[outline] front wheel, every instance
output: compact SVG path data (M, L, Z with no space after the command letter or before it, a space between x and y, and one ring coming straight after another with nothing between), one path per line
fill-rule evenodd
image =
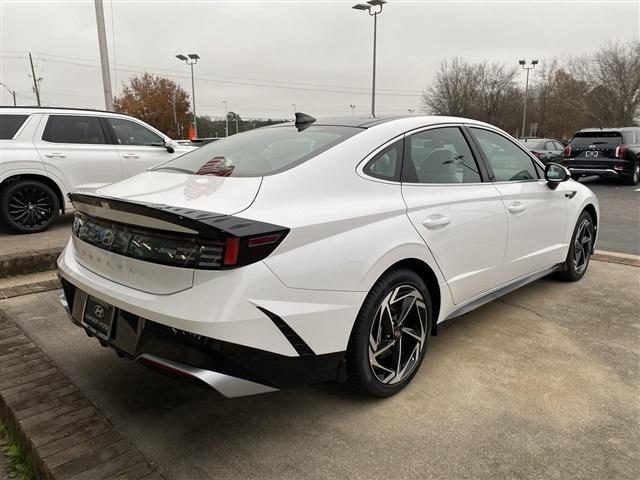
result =
M595 236L595 232L593 220L589 212L583 211L580 216L576 224L568 254L564 266L564 270L558 274L559 278L568 281L577 281L583 277L587 269L594 244Z
M53 222L59 213L60 205L56 193L47 185L36 180L19 180L5 188L0 197L0 219L9 227L19 233L36 233L47 229Z
M386 397L393 395L405 387L417 372L425 355L431 328L432 315L431 300L426 286L421 277L409 269L397 268L385 273L375 284L365 300L356 320L347 351L347 365L349 380L373 396Z

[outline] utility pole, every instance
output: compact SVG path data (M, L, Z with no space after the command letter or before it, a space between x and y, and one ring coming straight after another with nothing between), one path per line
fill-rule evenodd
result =
M103 82L103 89L105 100L105 107L107 111L113 111L113 99L109 66L108 54L104 18L103 4L102 0L95 0L95 7L97 26L99 47Z
M238 114L234 113L235 118L236 130L236 134L240 133L239 132L238 125Z
M38 106L41 106L40 96L39 91L38 84L38 80L36 77L31 53L29 51L29 57L32 75L33 80L34 84L34 89L36 96ZM15 102L15 98L14 96L14 100Z

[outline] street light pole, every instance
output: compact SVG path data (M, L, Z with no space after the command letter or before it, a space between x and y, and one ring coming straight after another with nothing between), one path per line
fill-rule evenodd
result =
M352 116L354 116L354 111L356 106L357 105L353 104L348 105L350 106L352 112Z
M198 54L191 53L186 56L181 54L175 56L180 60L185 61L190 67L191 72L192 94L193 118L194 134L196 139L198 136L197 127L196 104L195 94L194 75L194 65L197 64L200 58Z
M519 60L519 63L522 68L526 70L526 76L525 91L523 113L522 126L522 130L520 136L522 138L526 137L525 130L526 122L527 106L528 94L529 74L530 70L534 68L538 63L538 59L532 60L530 64L527 64L527 61L523 59L524 60Z
M295 121L295 116L297 109L296 105L297 104L293 103L290 105L293 107L294 119Z
M9 91L10 94L11 92L13 99L13 105L16 106L17 106L16 99L16 92L8 88L4 83L0 82L1 87L2 86Z
M372 117L375 117L375 100L376 78L376 60L377 38L377 17L382 11L383 5L387 3L386 0L370 0L366 3L355 4L352 8L358 10L367 11L369 15L374 17L373 53L372 91L371 112Z
M225 137L228 137L228 104L226 100L221 102L225 105Z
M109 68L109 64L107 44L105 28L103 5L102 0L95 0L95 7L100 55L103 84L103 90L105 101L105 108L109 111L113 111L113 98L110 73ZM38 99L38 105L40 105L39 98Z

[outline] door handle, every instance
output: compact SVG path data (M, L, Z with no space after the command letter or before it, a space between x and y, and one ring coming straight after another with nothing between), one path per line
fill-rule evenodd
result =
M519 202L513 202L507 207L508 211L514 214L520 213L526 210L526 206L523 204Z
M122 154L122 157L125 158L139 158L139 155L138 155L134 153L130 153L126 154Z
M49 158L65 158L66 156L66 155L60 152L54 152L50 153L46 153L45 156Z
M428 218L422 222L423 226L429 229L436 229L440 228L445 227L451 223L451 220L447 217L443 215L434 215Z

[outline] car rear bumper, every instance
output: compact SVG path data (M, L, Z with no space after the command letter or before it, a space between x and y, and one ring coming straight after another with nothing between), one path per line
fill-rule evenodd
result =
M590 175L596 175L608 177L619 177L622 172L611 169L584 168L580 168L568 167L569 170L572 174L585 176Z
M249 395L303 384L337 379L355 317L367 293L357 292L331 292L288 288L261 262L232 271L207 273L205 278L195 278L193 288L166 295L149 294L104 278L80 265L74 255L74 246L71 242L58 260L58 270L64 291L61 301L72 321L105 346L111 347L120 355L159 369L202 381L227 396ZM101 335L84 322L84 310L89 295L116 308L110 334Z

